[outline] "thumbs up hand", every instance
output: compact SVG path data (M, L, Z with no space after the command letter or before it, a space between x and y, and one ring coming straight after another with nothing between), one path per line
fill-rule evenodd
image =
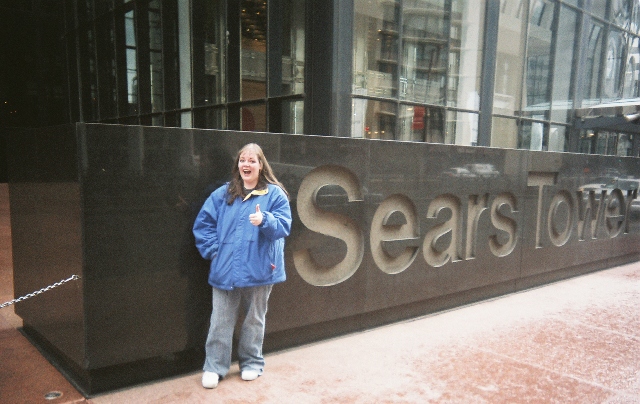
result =
M249 215L249 217L250 223L254 225L254 226L258 226L262 223L263 219L263 215L261 211L260 212L260 207L258 203L256 206L256 212Z

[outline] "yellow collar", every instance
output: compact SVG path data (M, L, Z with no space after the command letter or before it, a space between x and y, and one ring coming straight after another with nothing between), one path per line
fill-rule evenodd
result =
M247 200L251 195L255 195L257 196L261 195L265 195L268 193L268 189L266 187L265 189L259 190L253 190L248 194L246 196L243 200L243 202Z

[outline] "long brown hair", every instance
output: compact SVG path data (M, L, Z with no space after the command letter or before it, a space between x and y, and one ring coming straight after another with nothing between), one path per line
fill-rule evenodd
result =
M258 182L255 189L265 189L268 183L279 186L289 198L289 195L284 186L278 181L265 156L260 146L255 143L249 143L241 148L237 153L232 170L232 178L229 184L228 189L229 197L227 202L230 206L237 197L244 197L244 184L238 168L240 157L242 154L249 151L255 153L262 168L259 173Z

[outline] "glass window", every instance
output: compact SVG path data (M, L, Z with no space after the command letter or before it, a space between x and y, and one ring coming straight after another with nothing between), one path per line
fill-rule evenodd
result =
M191 111L185 111L180 114L179 124L181 128L190 128L194 127L192 120L192 115Z
M295 134L304 134L304 128L303 124L304 120L304 101L293 101L291 102L284 102L282 110L283 118L282 116L283 127L282 129L284 133Z
M226 110L218 108L214 108L208 107L210 108L194 110L194 127L200 128L213 129L226 129Z
M518 144L518 148L523 149L542 151L543 150L547 150L547 144L548 138L546 133L547 125L542 122L537 122L523 121L520 128L520 134ZM538 116L537 118L542 118L542 116Z
M452 2L452 14L450 32L449 63L447 105L472 110L479 110L479 99L482 52L482 46L484 34L483 30L485 1L466 1L458 0Z
M136 114L138 110L138 86L137 63L137 45L135 31L134 9L125 13L125 32L126 54L127 77L128 111L129 114Z
M178 4L178 53L179 75L179 102L180 108L188 108L192 107L192 94L191 87L192 83L191 70L191 23L189 3L181 1ZM191 127L191 117L190 113L187 115L183 114L180 119L181 123L181 127Z
M282 42L282 95L304 94L305 28L304 20L305 14L305 2L297 0L286 0L282 8L283 15Z
M617 134L605 131L601 131L597 133L596 137L594 154L609 155L615 155L617 150L616 147Z
M193 50L193 97L196 106L220 104L224 102L226 93L224 64L226 49L226 26L223 0L198 0L193 2L194 7L192 23L193 29L193 38L192 42Z
M525 92L523 95L523 106L525 111L533 109L539 110L544 109L548 110L549 100L550 61L552 36L551 25L553 18L553 3L545 0L534 0L531 4L531 9L528 28L526 64L526 74Z
M629 45L626 59L627 59L626 67L624 73L623 98L634 98L639 95L638 90L640 75L640 62L639 37L631 36L629 40Z
M600 18L602 19L606 18L606 14L607 4L611 2L609 1L595 0L596 1L591 1L590 10L595 16Z
M354 41L353 45L354 59L353 66L354 93L358 94L382 97L397 97L398 63L398 44L399 4L397 0L355 0Z
M437 143L446 143L445 132L445 113L444 109L438 108L431 108L423 106L405 106L401 105L400 108L400 135L396 140L419 141Z
M241 108L241 131L250 131L265 132L267 131L266 120L266 109L264 104L257 105L245 106Z
M508 118L494 117L492 120L492 130L491 147L510 148L514 149L518 147L518 127L516 119Z
M578 148L578 152L586 154L592 154L594 150L595 141L596 137L594 131L588 130L590 131L581 131L579 141Z
M425 130L426 124L425 119L426 109L424 106L400 105L400 132L397 140L408 141L424 141L425 137Z
M162 34L161 19L160 0L152 0L149 4L149 41L150 63L151 102L152 112L159 112L164 110L164 86L162 48Z
M395 140L395 130L397 113L396 112L396 103L378 101L363 99L354 99L353 104L354 118L352 122L352 137L361 138L378 139Z
M498 38L496 60L495 84L493 108L493 113L504 115L514 116L520 108L520 102L522 98L523 82L523 68L524 38L526 34L525 22L522 17L522 0L503 0L501 11L499 19Z
M568 128L564 126L552 125L549 130L548 145L547 150L551 151L562 152L567 151L567 144L566 137L568 132Z
M633 156L633 135L629 134L618 134L617 149L616 155L621 156Z
M100 84L99 92L100 118L102 120L115 117L117 116L117 95L116 72L116 59L114 51L116 46L115 41L115 35L112 18L103 17L96 21L96 30L104 35L98 35L96 39L98 80Z
M447 121L445 130L445 143L452 144L470 146L477 145L478 129L478 113L472 113L452 111L448 111L447 116Z
M566 122L571 119L572 98L570 93L571 88L574 56L575 42L577 26L577 14L572 10L563 6L560 11L560 20L562 23L558 25L556 36L555 60L553 74L553 90L551 116L552 121Z
M611 14L610 18L613 23L622 28L629 29L631 24L631 19L633 4L637 1L623 0L609 2L611 3Z
M631 21L631 25L629 28L634 31L632 32L639 33L640 33L640 3L636 2L634 2L632 9Z
M445 100L448 54L448 33L451 20L451 14L449 9L445 9L444 0L436 1L413 0L404 2L402 15L403 27L402 36L403 50L400 99L437 104L444 104Z
M606 55L605 68L605 75L603 81L603 86L602 99L610 99L621 98L622 71L626 64L626 42L625 37L621 31L612 30L609 35Z
M150 118L152 118L151 125L154 126L164 126L164 120L162 115L154 115Z
M601 54L604 28L601 23L592 22L588 28L588 45L585 53L586 57L586 62L584 68L584 80L582 80L583 90L583 106L597 104L600 96L598 90L599 75L601 63Z
M242 88L241 95L242 100L262 99L266 97L266 46L267 24L267 5L266 1L260 0L242 0L241 5L241 47L240 51L241 59L241 84Z

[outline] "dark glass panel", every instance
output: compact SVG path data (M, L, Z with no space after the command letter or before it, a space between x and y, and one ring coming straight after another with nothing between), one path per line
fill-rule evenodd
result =
M304 75L305 53L305 2L297 0L283 0L282 10L282 69L282 94L304 94Z
M266 123L266 108L264 104L257 105L245 106L241 108L241 130L246 131L251 131L264 132L267 130Z
M241 59L241 100L261 99L266 97L266 46L267 24L267 4L266 0L242 0L240 21L241 33L240 55Z
M149 23L149 45L151 100L151 108L152 112L159 112L164 110L164 82L163 55L162 51L163 47L160 0L151 0L149 3L148 13Z

